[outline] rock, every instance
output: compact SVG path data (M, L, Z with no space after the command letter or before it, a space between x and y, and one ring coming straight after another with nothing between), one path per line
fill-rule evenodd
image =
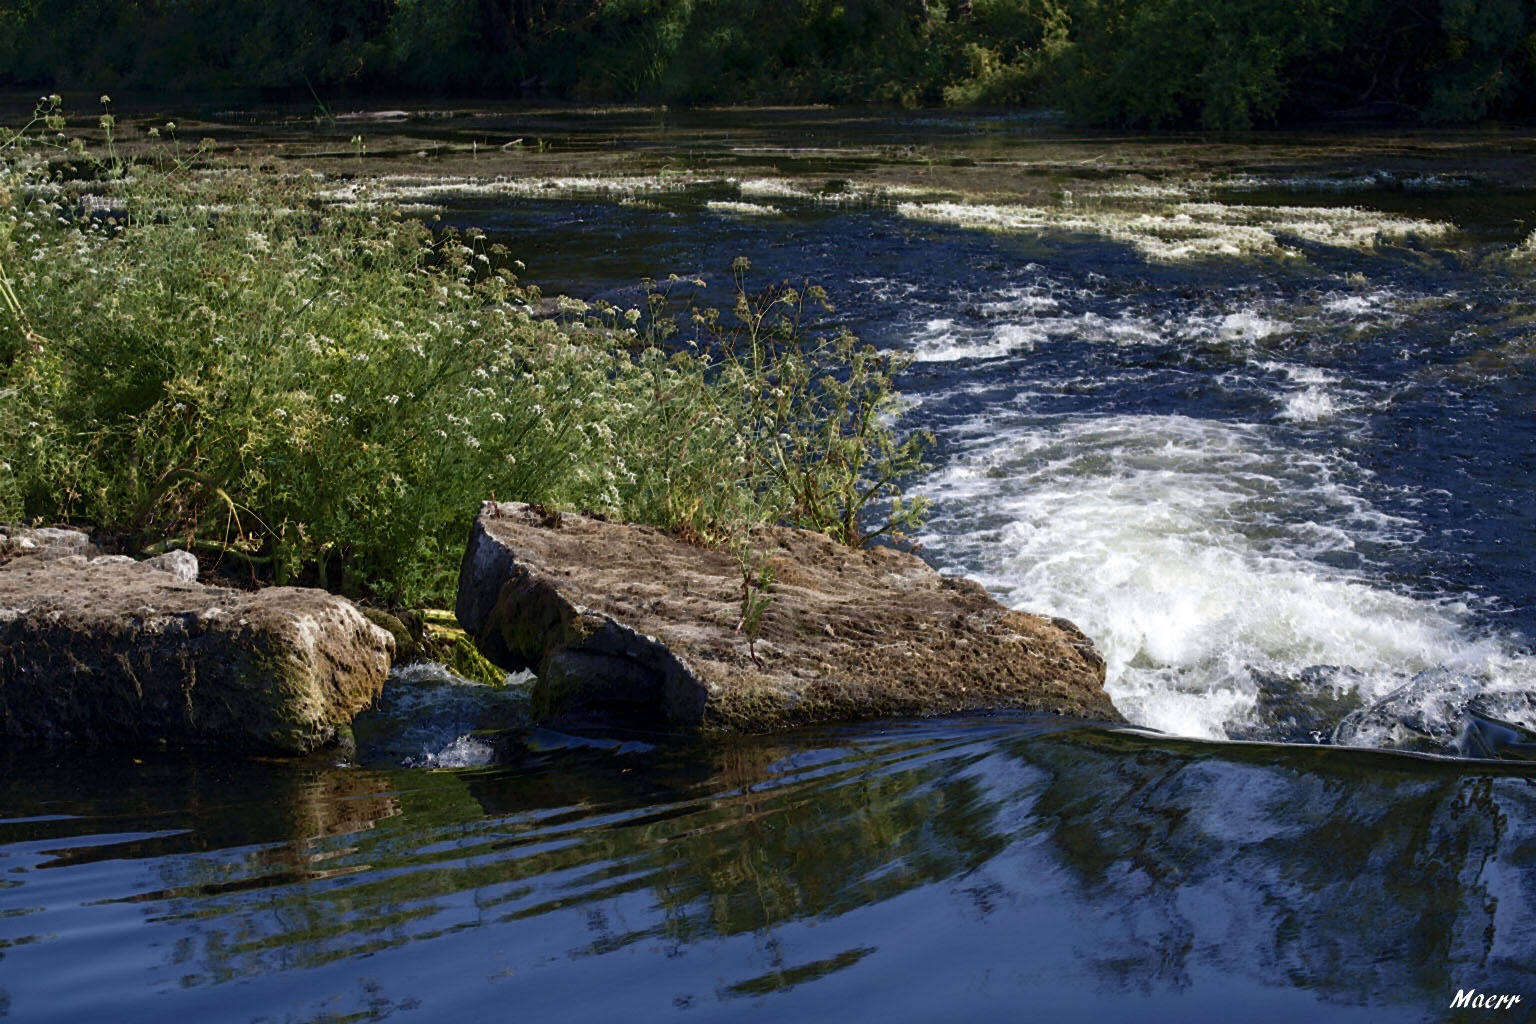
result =
M1485 694L1474 699L1468 708L1466 726L1457 737L1455 752L1458 756L1494 759L1536 761L1536 729L1532 728L1532 719L1536 709L1536 694Z
M453 613L434 609L405 609L398 615L377 608L361 607L361 611L370 621L389 632L395 639L395 665L432 664L441 666L461 679L501 687L507 682L508 673L488 661L454 619Z
M710 730L759 731L800 724L888 716L919 716L993 709L1015 709L1118 722L1122 719L1103 690L1104 664L1090 641L1069 622L1007 610L972 581L944 578L916 556L887 548L849 549L818 533L766 527L752 534L753 555L773 572L757 637L750 643L744 619L743 567L733 554L682 543L659 530L546 511L518 503L486 503L477 519L461 570L457 617L491 661L511 671L533 670L535 712L570 719Z
M394 641L394 664L401 664L421 660L423 656L411 632L402 618L388 611L368 606L359 606L359 610L369 622L389 633Z
M0 524L0 563L23 556L52 560L78 556L93 560L108 557L120 560L130 560L120 555L106 556L98 545L83 531L66 527L11 527ZM174 549L145 560L145 564L187 581L196 581L201 573L196 555L186 550Z
M52 560L77 555L87 557L101 556L102 552L86 533L71 528L53 527L43 527L33 528L0 526L0 564L14 557L28 556Z
M351 717L378 697L388 672L394 644L388 633L370 624L350 601L321 591L285 587L249 592L202 586L130 559L17 557L0 565L0 725L8 737L215 744L280 754L299 754L349 738Z
M200 574L200 567L197 557L189 551L181 549L173 549L162 554L145 560L144 564L168 573L181 580L189 582L196 582Z
M457 623L452 613L433 609L423 609L411 614L407 623L417 644L421 659L442 665L462 679L501 687L508 681L508 673L491 662L481 653L473 640Z
M1443 669L1431 669L1419 673L1406 683L1379 699L1347 715L1334 729L1331 742L1338 745L1370 747L1425 753L1447 753L1453 751L1455 735L1468 705L1479 691L1479 686L1473 681Z

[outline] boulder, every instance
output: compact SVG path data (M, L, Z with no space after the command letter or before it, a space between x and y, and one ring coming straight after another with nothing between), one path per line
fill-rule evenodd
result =
M0 525L0 563L15 557L28 556L51 560L76 555L88 557L100 556L102 552L86 533L72 528L62 527L13 527Z
M0 564L0 727L8 737L215 744L252 751L296 755L349 738L351 717L378 697L388 673L395 643L388 633L369 623L350 601L321 591L283 587L251 592L203 586L184 578L189 567L169 559L164 569L122 557L61 556L23 551Z
M189 582L196 582L200 575L200 565L196 556L189 551L182 549L173 549L157 556L146 559L145 564L171 574L177 578Z
M462 567L456 613L489 660L511 671L534 671L534 709L543 716L655 727L756 732L789 726L851 719L1013 709L1116 722L1123 721L1103 689L1104 663L1089 640L1068 621L1008 610L972 581L943 577L914 555L885 547L850 549L819 533L785 528L758 528L740 554L685 543L657 529L550 511L519 503L485 503L473 529Z

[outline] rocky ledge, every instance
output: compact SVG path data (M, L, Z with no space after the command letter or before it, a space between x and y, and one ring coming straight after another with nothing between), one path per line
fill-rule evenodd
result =
M1069 622L1006 609L972 581L943 577L914 555L883 547L853 550L816 533L784 528L757 529L741 555L687 544L660 531L512 503L486 503L475 524L461 571L456 615L490 660L511 671L532 670L537 676L535 709L556 718L690 729L750 731L837 720L1011 709L1117 722L1123 721L1103 689L1104 663L1089 640ZM743 580L772 581L759 590Z
M195 558L168 558L154 564L96 553L84 536L71 530L0 535L0 728L7 737L218 744L241 750L297 755L349 738L352 717L379 696L390 666L395 641L345 599L319 591L281 587L251 593L196 584Z

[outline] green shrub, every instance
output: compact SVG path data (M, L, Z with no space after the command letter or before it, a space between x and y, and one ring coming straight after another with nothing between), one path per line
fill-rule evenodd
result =
M730 440L743 476L762 505L758 519L771 519L822 532L850 546L863 546L879 535L901 535L918 524L926 505L902 500L900 482L923 468L922 454L933 438L924 430L901 437L893 426L900 402L891 377L907 363L868 346L844 328L817 330L811 319L818 310L832 311L823 288L774 286L755 292L748 288L749 261L739 257L733 265L735 304L728 322L711 309L696 313L695 320L704 331L703 353L720 361L713 388L730 403L735 434ZM875 512L888 501L887 513Z
M468 511L490 494L554 501L570 476L566 426L556 406L600 384L569 337L530 318L509 278L482 270L496 255L474 239L433 238L421 224L388 211L317 207L303 185L259 188L246 206L210 206L205 195L162 181L128 191L120 230L105 233L84 222L54 233L42 267L17 276L49 343L12 376L35 426L30 451L9 460L23 467L25 514L81 518L146 541L175 535L267 561L279 581L312 572L320 582L406 597L441 591L447 581L428 577L452 565Z
M850 546L863 546L878 537L900 538L919 524L927 503L904 497L900 484L925 467L921 456L933 439L925 430L902 435L895 426L901 403L892 379L906 364L906 359L874 350L845 329L821 327L815 314L832 309L819 286L750 288L750 262L742 256L732 263L733 309L691 308L688 341L680 342L668 292L674 283L649 282L649 332L621 362L602 398L604 415L584 433L591 465L605 467L593 507L620 518L661 524L712 543L737 545L753 525L782 523L823 532ZM618 325L613 310L605 322Z
M301 580L397 602L439 601L452 592L468 523L484 498L516 499L582 508L725 542L759 522L788 521L824 530L853 545L911 524L921 507L901 501L897 482L918 466L922 438L896 439L890 361L845 333L818 334L803 324L801 293L778 289L753 298L738 264L737 327L725 329L716 313L697 314L704 331L688 346L640 330L642 311L590 310L579 300L559 299L559 318L536 315L540 295L518 283L511 254L477 232L434 231L355 188L340 201L331 184L305 175L281 178L206 166L201 154L127 167L113 157L93 163L105 180L78 182L91 160L77 151L41 151L12 136L0 172L0 264L7 300L0 321L0 519L75 520L116 533L137 548L174 544L214 551L277 581ZM868 524L865 510L893 500L887 520Z
M1333 54L1338 46L1333 34L1340 6L1332 0L1302 0L1281 6L1254 0L1072 0L1072 43L1061 50L1055 92L1074 119L1095 123L1149 127L1194 126L1217 130L1244 129L1274 121L1287 97L1290 70L1297 61L1320 53Z

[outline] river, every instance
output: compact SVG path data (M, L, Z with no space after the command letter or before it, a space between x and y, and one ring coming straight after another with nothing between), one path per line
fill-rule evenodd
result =
M934 501L921 552L941 570L977 577L1006 604L1073 618L1106 654L1109 692L1138 730L1111 731L1022 716L880 723L721 743L560 736L528 725L515 689L485 707L451 679L408 680L364 728L356 761L233 762L206 754L7 748L0 783L0 1008L19 1020L479 1020L554 1013L563 1019L1214 1020L1453 1020L1458 991L1536 996L1536 820L1530 760L1536 753L1536 573L1532 572L1536 419L1531 170L1536 134L1505 131L1151 139L1069 134L1034 116L505 112L314 126L229 112L202 127L325 170L340 197L381 194L504 240L547 289L637 306L641 277L668 280L680 301L718 301L732 257L747 255L762 282L811 280L828 288L838 321L880 347L909 354L902 425L936 433L931 468L910 486ZM474 732L490 722L516 726L511 741Z

